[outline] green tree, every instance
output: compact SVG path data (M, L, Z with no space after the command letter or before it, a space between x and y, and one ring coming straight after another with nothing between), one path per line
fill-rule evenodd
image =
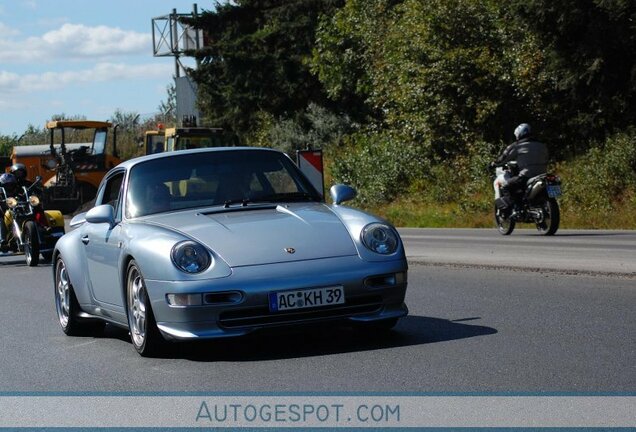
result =
M165 124L176 125L176 87L174 83L172 83L166 86L166 94L167 92L166 100L160 102L159 106L157 108L159 112L155 117L155 119L160 121Z
M431 157L444 160L469 151L472 144L482 140L499 142L505 140L504 131L509 131L526 105L516 94L511 78L512 60L507 54L507 42L514 39L503 26L498 2L477 0L435 0L424 2L417 0L350 0L334 17L324 17L319 28L312 66L325 86L328 94L335 99L352 100L353 93L367 105L364 111L372 114L369 122L375 129L396 131L404 144L425 147Z
M117 109L110 118L109 120L111 123L119 125L119 130L124 131L136 131L139 125L140 114L136 112L130 111L124 111L121 109Z
M506 3L507 16L524 29L526 40L533 39L543 52L543 60L536 73L518 77L519 88L540 93L535 102L534 111L550 113L542 119L546 133L563 147L562 156L581 153L587 149L590 142L601 141L609 135L633 125L636 117L636 2L628 0L513 0ZM544 82L535 78L539 76L548 77Z
M327 101L322 86L310 70L308 63L315 40L315 29L320 15L333 13L336 7L342 4L342 0L242 0L231 3L217 4L215 11L204 12L194 24L206 32L206 46L196 53L202 64L193 73L199 89L198 104L206 123L225 128L244 138L259 128L262 112L277 118L290 118L301 112L312 102L322 105Z

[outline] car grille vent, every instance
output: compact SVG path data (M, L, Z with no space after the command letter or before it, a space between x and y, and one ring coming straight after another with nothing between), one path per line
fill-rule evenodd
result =
M242 299L242 294L238 291L227 291L229 292L208 293L204 293L203 298L204 304L211 305L218 305L235 303L239 303Z
M310 322L316 320L345 318L350 316L371 313L378 311L382 308L382 296L368 296L349 299L344 305L339 305L335 307L327 307L306 309L272 313L265 307L242 309L228 311L221 313L219 321L220 325L227 328L234 328L258 326L279 325L301 322Z

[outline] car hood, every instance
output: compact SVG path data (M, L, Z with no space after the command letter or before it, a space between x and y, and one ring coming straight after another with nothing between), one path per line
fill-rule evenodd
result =
M325 204L315 203L260 206L240 208L182 211L156 215L144 219L145 223L158 225L181 232L207 246L220 256L231 267L276 263L344 256L357 255L357 250L347 230L340 219Z

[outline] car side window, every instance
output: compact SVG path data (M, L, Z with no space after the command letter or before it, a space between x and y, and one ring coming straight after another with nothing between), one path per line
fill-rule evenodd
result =
M115 209L116 219L121 221L121 202L120 198L121 194L122 184L124 177L124 172L121 172L114 175L106 181L103 192L101 200L101 204L109 204Z

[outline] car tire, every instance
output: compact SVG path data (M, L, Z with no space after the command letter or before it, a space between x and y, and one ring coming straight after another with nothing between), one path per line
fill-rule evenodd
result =
M163 353L165 349L166 341L158 330L147 292L144 279L138 266L134 260L131 260L127 267L126 278L126 302L127 316L132 344L136 351L143 357L152 357L157 356Z
M29 221L25 223L23 232L24 246L24 251L27 265L31 267L37 266L39 263L40 247L38 234L36 225L33 221Z
M69 336L75 336L95 334L103 330L105 323L97 320L93 321L83 321L78 316L81 310L73 289L64 261L60 255L55 262L54 285L54 290L56 309L58 320L63 332Z

